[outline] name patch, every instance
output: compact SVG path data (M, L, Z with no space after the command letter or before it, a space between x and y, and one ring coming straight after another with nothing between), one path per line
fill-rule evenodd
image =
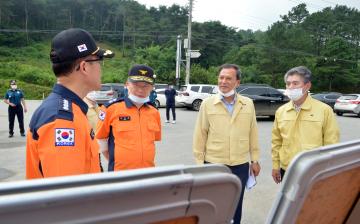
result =
M121 121L130 121L131 119L131 117L129 116L120 116L119 119Z
M73 146L75 145L75 141L74 137L75 135L75 131L74 129L62 128L56 128L55 131L55 146Z

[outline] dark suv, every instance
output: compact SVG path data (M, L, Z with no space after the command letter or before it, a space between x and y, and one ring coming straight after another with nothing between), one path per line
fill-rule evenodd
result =
M240 86L236 89L239 94L246 96L253 100L255 107L257 117L258 116L269 116L273 118L277 109L283 104L288 102L290 100L285 95L276 89L268 85L262 84L240 84Z

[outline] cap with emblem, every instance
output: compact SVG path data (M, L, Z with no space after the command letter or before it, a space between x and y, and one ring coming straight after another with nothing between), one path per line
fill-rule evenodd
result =
M113 52L109 50L100 49L96 44L94 39L90 33L85 30L77 28L72 28L60 32L53 38L51 46L50 58L53 63L71 62L79 58L85 57L91 55L95 55L101 58L110 58L114 56Z
M146 65L134 65L130 70L128 74L128 81L133 82L146 82L152 84L154 84L154 81L156 77L152 68Z

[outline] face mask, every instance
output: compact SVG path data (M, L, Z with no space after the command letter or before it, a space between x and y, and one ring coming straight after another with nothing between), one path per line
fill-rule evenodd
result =
M289 100L296 101L298 100L304 95L303 92L302 88L298 88L296 89L286 89L285 91L285 95L286 95L291 99Z
M227 93L224 93L219 90L218 91L221 96L225 97L229 97L235 94L235 90L233 89Z
M141 98L131 94L129 94L128 98L135 103L139 104L143 104L147 102L149 102L149 97Z
M17 85L11 85L11 89L15 90L16 88L17 90Z

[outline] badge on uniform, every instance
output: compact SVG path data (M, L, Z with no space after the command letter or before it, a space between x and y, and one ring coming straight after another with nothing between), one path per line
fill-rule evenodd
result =
M119 119L121 121L130 121L131 119L131 117L129 116L120 116Z
M75 141L74 137L75 135L75 131L74 129L64 128L56 128L55 131L55 146L73 146L75 145Z
M100 110L98 116L101 121L104 121L106 114L104 111Z

